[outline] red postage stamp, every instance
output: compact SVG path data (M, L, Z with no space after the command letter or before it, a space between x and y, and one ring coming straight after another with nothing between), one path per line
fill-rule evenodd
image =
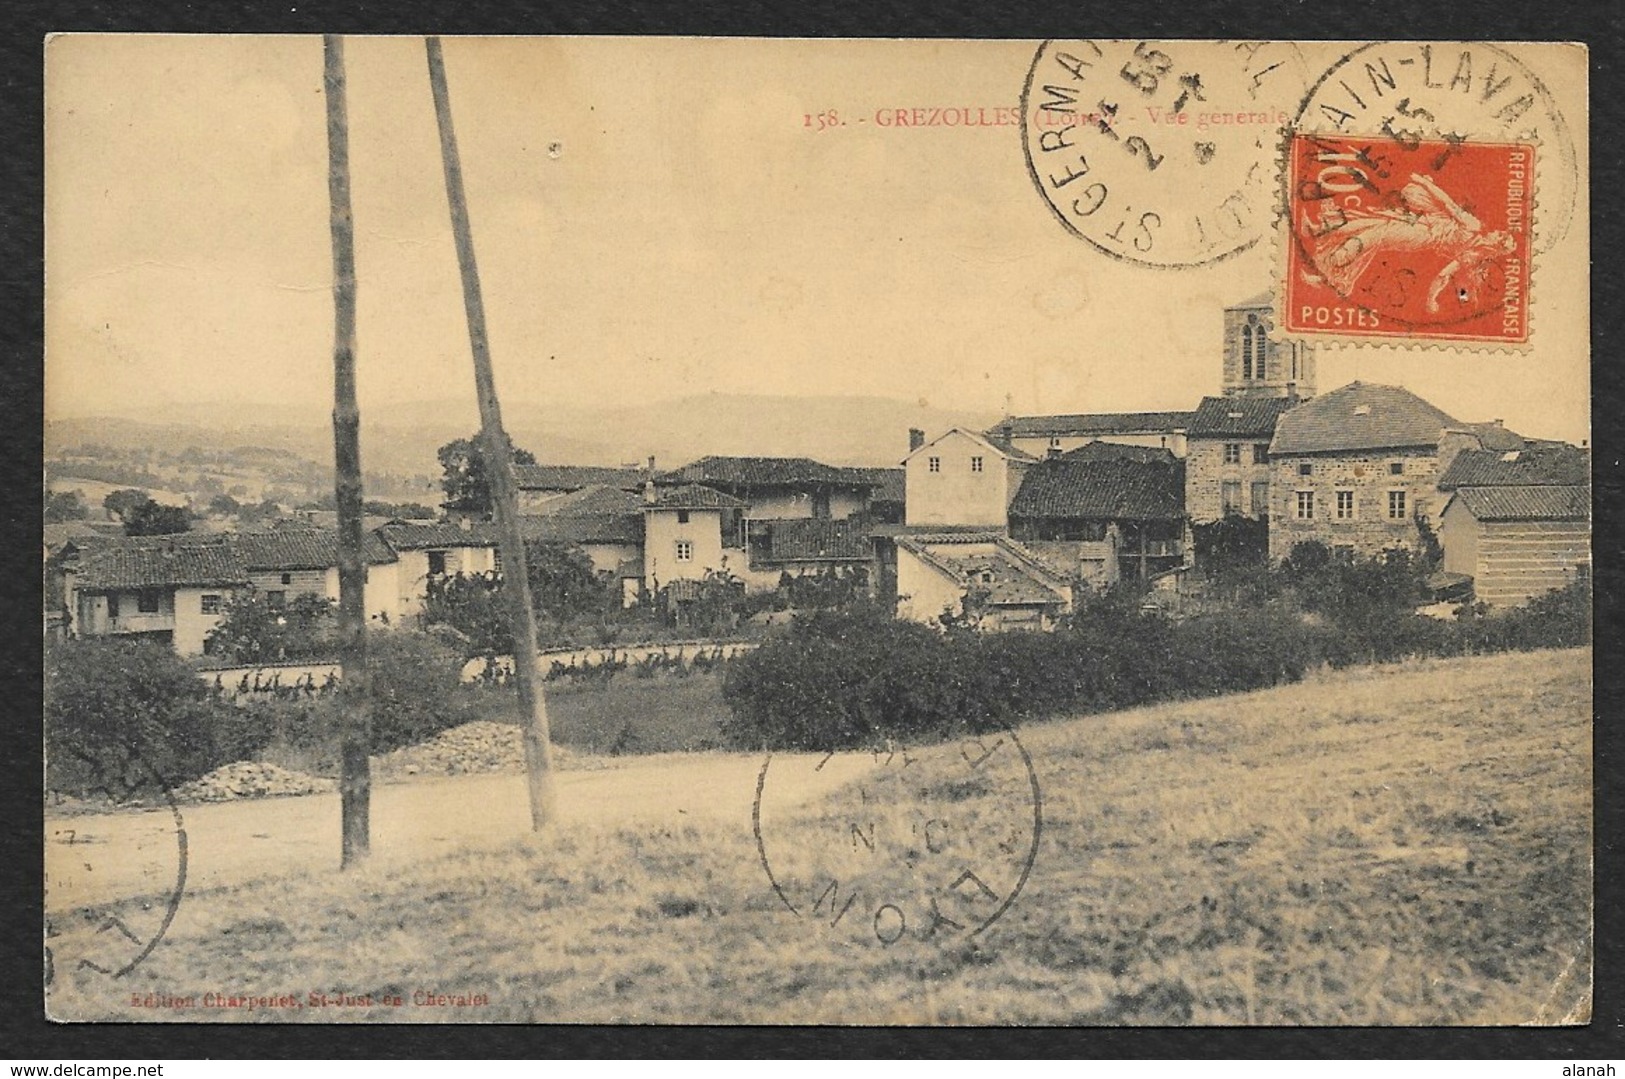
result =
M1535 148L1529 144L1298 134L1289 145L1287 200L1290 235L1287 245L1282 315L1287 332L1448 342L1489 342L1514 346L1527 344Z

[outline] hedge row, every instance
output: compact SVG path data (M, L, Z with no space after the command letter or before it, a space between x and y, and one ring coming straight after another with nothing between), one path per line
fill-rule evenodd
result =
M339 732L352 699L344 690L308 698L260 700L238 705L223 699L166 645L107 638L64 641L47 652L45 716L48 788L55 792L79 796L98 793L115 801L149 797L227 763L254 758L273 742L308 752L313 759L336 761ZM371 746L375 754L420 741L469 719L467 695L460 692L461 654L428 635L397 632L369 637L371 680Z
M890 620L878 611L822 613L797 621L789 633L732 663L722 690L732 712L723 734L737 747L811 750L863 747L886 741L943 738L1035 718L1096 713L1168 700L1256 689L1299 680L1310 668L1390 661L1412 656L1445 655L1581 645L1590 637L1590 591L1581 585L1538 600L1527 608L1490 618L1467 614L1451 623L1407 612L1374 619L1356 615L1346 622L1301 611L1288 604L1228 610L1175 622L1114 597L1091 603L1057 633L945 634L923 625Z

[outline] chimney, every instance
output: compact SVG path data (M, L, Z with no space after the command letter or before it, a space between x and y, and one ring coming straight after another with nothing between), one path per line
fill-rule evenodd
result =
M647 471L652 478L656 470L656 459L655 455L650 455L647 459Z
M653 505L657 500L655 484L651 478L645 482L643 489L643 499L646 505Z
M916 428L910 428L908 432L909 438L909 450L911 453L923 447L925 443L925 433L922 429Z
M1299 400L1299 396L1296 381L1289 381L1286 385L1286 392L1285 396L1288 401L1295 405Z
M459 517L459 526L461 530L466 533L471 532L473 522L471 516L467 514L464 514Z

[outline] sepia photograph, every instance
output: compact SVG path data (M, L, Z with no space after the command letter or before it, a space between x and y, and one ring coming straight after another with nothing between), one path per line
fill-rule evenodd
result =
M588 1024L1077 1027L1568 1027L1591 1023L1594 955L1589 121L1586 46L1531 42L474 37L69 34L45 49L44 1016L55 1023Z

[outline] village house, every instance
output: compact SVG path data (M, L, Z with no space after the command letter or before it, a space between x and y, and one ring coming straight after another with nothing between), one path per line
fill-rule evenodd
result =
M1282 414L1270 446L1270 558L1282 559L1299 543L1316 540L1342 554L1372 556L1394 549L1418 550L1423 542L1418 521L1434 526L1440 503L1437 481L1456 455L1466 449L1507 448L1522 445L1523 440L1497 423L1463 424L1403 387L1355 382L1304 403Z
M218 624L225 606L237 590L249 587L249 578L231 546L216 536L209 542L175 543L172 537L151 537L149 542L113 544L83 551L63 566L63 595L71 616L70 633L78 637L119 636L155 641L169 646L182 656L202 655L209 634Z
M338 568L338 531L286 524L276 527L226 534L226 543L233 549L253 588L263 595L271 608L280 608L299 595L310 594L338 602L340 595ZM399 617L398 555L375 532L363 531L362 553L365 573L364 610L371 621L388 622Z
M393 521L378 528L375 533L397 557L395 573L396 595L394 621L404 621L422 614L430 580L465 574L476 575L497 572L501 569L495 530L492 526L464 519L460 521Z
M1279 418L1300 402L1288 397L1205 397L1192 415L1187 435L1185 507L1193 524L1210 524L1232 514L1263 521L1269 518L1270 488L1270 447Z
M1474 599L1495 606L1514 606L1590 575L1590 459L1586 451L1562 443L1527 442L1520 450L1465 449L1456 454L1437 482L1448 499L1440 515L1439 538L1444 550L1442 571L1469 579Z
M1072 583L1063 571L1040 558L999 531L901 534L895 538L897 617L928 624L963 619L980 630L1049 629L1073 607Z
M1038 460L1027 452L996 442L985 435L956 426L928 443L922 437L911 436L911 451L902 463L906 473L906 503L905 524L911 528L947 525L983 527L1002 530L1008 527L1008 510L1026 472Z
M735 546L732 559L724 537L738 534L728 523L747 508L744 501L706 486L690 484L658 490L652 481L644 487L644 539L642 557L645 590L652 595L676 581L702 581L710 572L735 571L744 560L743 551Z
M1025 546L1072 567L1075 577L1102 588L1123 579L1147 580L1184 564L1188 547L1186 539L1184 464L1167 451L1094 444L1049 458L1029 469L1010 508L1010 536Z
M1166 450L1180 458L1186 453L1186 435L1190 414L1183 411L1153 411L1145 412L1105 413L1007 417L986 434L995 441L1033 457L1041 457L1051 451L1066 452L1096 441Z

